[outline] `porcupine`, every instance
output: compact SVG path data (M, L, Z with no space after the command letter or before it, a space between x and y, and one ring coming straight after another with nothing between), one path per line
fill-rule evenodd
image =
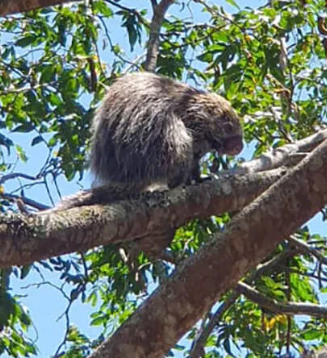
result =
M180 185L200 181L200 160L203 155L215 149L219 154L236 155L243 149L243 133L238 115L227 100L216 94L203 91L169 78L146 72L123 75L111 85L102 103L96 112L93 122L90 161L91 170L98 184L107 186L106 195L103 190L95 188L69 197L58 206L59 209L124 199L131 195L139 193L157 185L171 189Z

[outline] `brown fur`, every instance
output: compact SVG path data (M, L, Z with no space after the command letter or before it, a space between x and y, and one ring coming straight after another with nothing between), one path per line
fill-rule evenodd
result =
M229 103L219 95L202 91L168 78L149 73L133 73L119 78L110 88L94 118L90 164L97 183L112 186L112 194L109 200L117 200L134 193L146 190L154 184L165 185L171 188L200 179L199 159L210 150L216 150L220 154L235 155L243 149L242 130L238 116ZM77 194L72 201L63 202L64 207L80 206L84 203ZM89 191L87 204L96 202Z

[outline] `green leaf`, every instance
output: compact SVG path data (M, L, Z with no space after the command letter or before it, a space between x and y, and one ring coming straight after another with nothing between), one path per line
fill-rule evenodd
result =
M71 93L76 94L77 96L78 88L78 83L76 78L70 78L66 83L64 89L66 94Z
M60 97L56 94L52 92L48 97L50 104L54 106L58 106L62 104L62 101Z
M206 52L202 54L198 56L197 55L197 59L202 62L211 63L213 60L213 53L211 52Z
M304 339L309 341L317 339L321 339L325 334L325 333L319 330L315 329L313 329L306 331L303 335L303 337Z
M105 325L107 321L107 317L105 316L99 316L97 317L90 322L91 326L96 326Z
M12 130L12 132L24 132L26 133L31 131L35 129L34 124L30 122L24 122L24 123L19 125Z
M43 142L43 137L41 136L36 136L38 137L34 137L31 143L32 146L34 146L42 142Z
M10 147L14 145L13 141L1 133L0 134L0 145L5 146L8 152L9 155L10 153Z
M52 81L55 77L56 71L56 67L53 64L44 66L43 67L41 71L40 83L47 83Z
M26 277L27 277L27 276L31 270L32 266L33 265L25 265L27 266L23 266L21 269L21 271L20 278L23 279Z
M16 144L15 147L16 148L16 152L18 156L24 163L27 162L28 158L29 157L27 157L25 152L21 146Z
M127 30L129 38L130 48L131 46L131 51L133 51L135 43L136 43L137 39L137 33L134 26L133 27L133 23L128 22L126 25Z
M25 47L26 47L34 43L36 39L35 35L28 35L16 41L16 46Z
M225 1L236 8L236 9L241 10L241 9L237 3L233 0L225 0Z
M108 7L104 1L95 1L93 4L93 9L95 14L99 13L103 15L104 16L109 18L113 16L113 11Z

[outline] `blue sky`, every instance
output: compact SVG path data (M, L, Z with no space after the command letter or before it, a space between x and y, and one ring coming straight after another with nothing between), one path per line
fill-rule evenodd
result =
M36 330L31 329L31 337L37 339L37 344L39 348L39 353L37 357L41 358L49 357L54 354L64 335L66 322L64 318L58 319L66 308L67 302L64 300L59 291L45 284L39 287L22 288L42 281L42 279L36 271L23 280L13 280L12 283L13 292L25 296L20 299L28 308L31 314ZM16 171L21 171L32 175L37 174L40 168L40 162L45 161L47 153L41 146L30 146L31 139L25 134L16 133L11 135L13 139L17 140L20 144L27 152L29 159L26 164L18 164ZM73 306L70 313L70 323L78 326L81 332L91 337L96 337L100 330L89 326L89 315L93 311L89 305L76 302ZM128 45L127 35L121 30L119 21L114 20L111 25L110 30L117 43L124 44L127 49ZM28 196L45 204L50 204L43 186L39 186L28 191ZM67 183L63 177L59 182L62 193L64 196L77 191L81 186L75 182ZM310 227L313 233L326 234L326 224L322 225L319 215L310 221ZM246 6L253 7L264 5L267 2L263 0L250 0L246 1L236 1L242 7ZM56 273L44 272L45 280L57 285L61 284ZM140 0L135 2L127 1L121 2L127 6L133 4L138 7L145 6L150 0ZM225 7L226 11L233 12L235 9L226 2L217 0L212 2ZM207 17L198 10L195 10L194 15L197 21L205 21ZM251 147L247 146L241 156L250 159L252 154ZM91 180L90 176L86 175L81 184L86 188L90 186ZM179 15L179 7L175 6L170 9L171 14ZM18 182L10 182L7 187L7 190L19 186ZM110 60L110 52L106 55ZM58 196L54 200L59 201Z

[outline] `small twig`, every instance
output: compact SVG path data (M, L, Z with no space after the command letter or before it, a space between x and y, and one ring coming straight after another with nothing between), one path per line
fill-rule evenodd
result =
M66 344L68 335L69 333L70 325L70 321L69 312L72 305L73 301L70 300L68 305L65 311L62 316L64 315L66 319L66 329L64 337L62 341L58 347L54 355L55 358L57 358L61 356L62 355L60 352L61 348Z
M44 83L28 87L24 87L16 89L7 89L4 91L0 91L0 95L6 94L4 95L11 94L17 94L22 93L40 88L49 87L54 85L54 82L47 82L49 83Z
M314 240L308 240L308 244L319 245L319 244L326 245L327 243L327 238L321 240L317 240L313 239Z
M287 240L299 249L304 252L312 255L319 261L324 264L327 265L327 258L316 249L311 247L303 241L296 239L296 238L294 235L290 237Z
M1 197L7 200L17 202L17 200L21 200L24 204L32 207L36 209L41 211L50 209L50 207L46 205L40 203L28 198L19 196L18 195L8 194L1 194Z
M43 281L45 282L36 283L28 285L24 287L21 288L23 289L27 289L31 287L35 287L38 288L44 285L47 285L55 289L61 293L64 298L68 301L68 304L65 310L58 318L59 321L62 317L65 317L66 321L66 331L63 340L58 347L54 356L55 357L57 358L61 356L60 352L61 348L65 345L69 332L70 325L70 321L69 312L74 300L66 294L63 288L63 285L62 287L58 287L58 286L48 281Z
M16 200L16 204L19 210L22 214L28 214L29 212L25 205L23 201L20 198Z
M38 289L43 286L49 286L60 292L67 301L69 301L69 296L64 292L63 288L56 285L49 281L41 281L43 282L32 283L21 287L22 290L26 290L34 287Z
M12 190L10 194L16 195L17 192L22 193L25 191L23 190L29 190L31 188L35 187L39 185L44 185L44 180L40 180L42 181L36 181L31 183L21 184L21 182L19 187ZM20 196L24 197L24 194L20 194Z
M211 318L209 322L200 332L193 342L190 353L189 354L189 358L199 358L204 356L204 346L210 334L214 328L219 322L222 318L225 313L234 303L237 299L241 293L234 291L220 306Z
M291 336L292 328L292 318L291 316L287 316L287 323L286 342L286 350L287 354L290 354L291 345L292 335ZM285 271L285 284L287 288L287 293L286 291L287 299L290 302L292 298L292 294L291 277L290 278L291 273L289 271ZM289 257L286 261L287 266L290 266L290 260Z
M139 62L145 57L146 53L144 53L142 54L136 58L131 62L129 64L124 70L122 73L123 74L125 74L132 70L134 67L138 70L142 67L137 63Z
M53 181L57 194L58 195L60 199L62 199L62 195L57 181L57 175L53 174Z
M52 197L51 191L47 182L46 177L44 179L44 184L49 198L52 204L53 207L55 204L55 203Z
M274 257L270 260L262 264L258 265L256 271L251 275L252 276L245 281L249 282L254 281L259 277L266 273L267 271L271 270L277 266L280 266L287 258L292 257L293 257L299 253L301 251L292 249L292 250L289 249L282 252Z
M104 17L98 16L99 19L104 29L105 34L108 41L110 47L113 52L114 50L114 45L111 40L108 28L103 18ZM126 59L121 55L120 54L116 54L116 55L122 62L127 63L131 65L134 65L134 62L130 61L131 60ZM101 82L98 83L101 85Z
M0 185L3 185L6 181L18 178L21 178L34 181L35 180L39 179L39 176L33 176L22 173L9 173L11 174L3 175L0 179Z
M119 3L112 0L104 0L108 3L122 10L133 14L138 18L139 22L143 24L145 27L149 28L149 25L142 16L137 10L132 8L133 9L124 6Z
M320 276L313 274L315 273L309 273L301 272L300 270L292 269L291 269L287 267L282 266L281 269L285 270L283 271L288 271L288 272L296 274L302 276L309 277L315 279L319 281L327 282L327 278L319 277ZM325 272L324 275L326 275Z
M324 306L308 303L282 303L270 298L268 298L246 284L244 283L239 283L237 287L237 291L245 296L255 303L264 308L272 312L280 314L291 315L308 315L323 318L327 318L327 307L322 307Z
M147 53L145 62L144 67L145 70L151 72L155 72L159 50L160 29L164 20L164 17L169 7L173 4L175 0L162 0L159 4L155 5L153 9L153 15L150 26L150 33L148 42L147 47Z
M279 167L287 162L287 158L291 155L297 152L308 152L317 146L327 138L327 130L323 130L303 139L283 146L272 150L269 152L262 155L255 159L248 162L242 164L230 172L234 174L243 174L253 172L258 172Z

